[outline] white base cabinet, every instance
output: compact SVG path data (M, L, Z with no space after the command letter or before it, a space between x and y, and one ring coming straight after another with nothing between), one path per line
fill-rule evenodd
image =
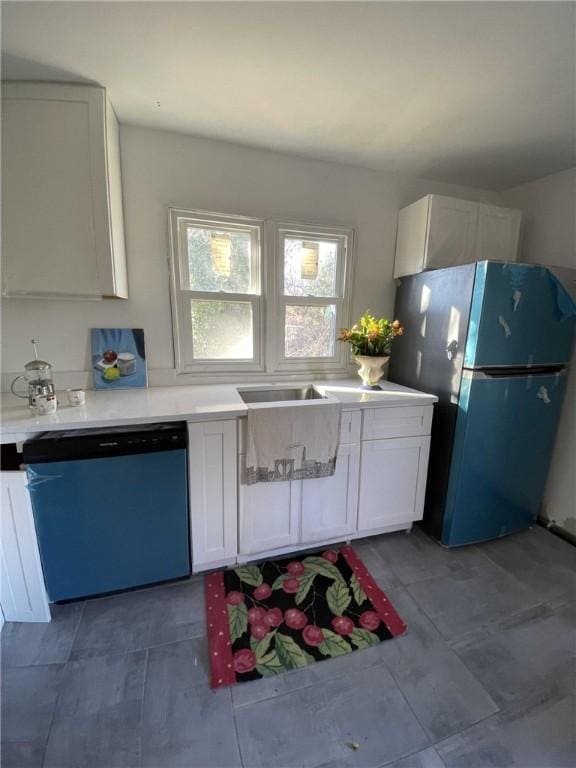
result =
M238 517L236 460L237 456L237 420L188 423L189 490L190 527L193 570L197 571L235 562L237 553L237 521Z
M302 481L302 497L301 538L303 543L339 538L345 539L355 532L357 524L359 470L360 460L360 444L355 444L340 445L336 466L335 474L331 477Z
M302 481L287 481L246 485L243 481L245 466L245 455L240 455L239 512L240 527L239 546L239 553L244 554L263 552L298 544L300 540L300 523L302 492Z
M245 485L245 419L239 422L239 453L236 457L236 421L196 423L189 424L190 496L193 566L195 572L230 564L286 554L309 547L358 538L384 532L411 528L413 521L422 519L433 405L406 407L385 407L343 412L340 444L335 474L326 478Z
M334 476L324 478L255 484L248 486L241 481L244 475L244 455L240 456L239 511L240 526L239 553L243 555L263 552L337 538L346 538L356 530L360 445L340 445Z
M1 529L0 552L1 567L0 602L2 613L6 621L27 622L50 622L51 616L46 592L38 547L31 502L27 487L27 478L24 472L0 472L1 508Z
M360 478L360 490L358 514L358 531L367 532L405 523L410 526L413 521L422 519L430 440L428 436L374 440L369 440L362 443L362 452Z

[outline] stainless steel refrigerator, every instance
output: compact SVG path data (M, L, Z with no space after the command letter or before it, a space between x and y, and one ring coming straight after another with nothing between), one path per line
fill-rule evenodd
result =
M394 314L404 325L405 334L394 342L389 373L391 381L438 395L434 414L424 522L426 529L446 546L456 546L496 538L532 525L540 508L562 404L575 327L576 308L568 290L550 269L535 265L486 261L452 268L430 271L399 279Z

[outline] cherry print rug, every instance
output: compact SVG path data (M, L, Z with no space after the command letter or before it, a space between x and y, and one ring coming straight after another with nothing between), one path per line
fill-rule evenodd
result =
M352 548L344 545L341 549L242 566L209 574L205 578L207 625L212 688L271 676L366 648L401 634L406 630L406 626Z

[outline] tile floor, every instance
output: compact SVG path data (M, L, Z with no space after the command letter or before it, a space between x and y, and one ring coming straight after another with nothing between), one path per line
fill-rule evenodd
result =
M2 634L2 768L173 768L329 768L502 768L571 768L575 765L576 549L539 527L500 541L455 551L444 550L421 533L385 535L354 546L408 624L408 634L373 648L279 676L212 692L208 687L202 579L55 608L50 625L6 624Z

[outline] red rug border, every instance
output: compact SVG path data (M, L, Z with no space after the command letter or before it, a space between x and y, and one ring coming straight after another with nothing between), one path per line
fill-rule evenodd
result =
M234 670L228 615L225 599L224 570L208 573L205 577L205 594L206 618L210 673L210 684L212 688L231 685L237 683L236 674Z
M361 559L356 553L351 546L347 545L339 550L357 578L363 590L372 603L378 615L394 638L401 635L407 630L407 625L400 617L382 589L378 586Z

